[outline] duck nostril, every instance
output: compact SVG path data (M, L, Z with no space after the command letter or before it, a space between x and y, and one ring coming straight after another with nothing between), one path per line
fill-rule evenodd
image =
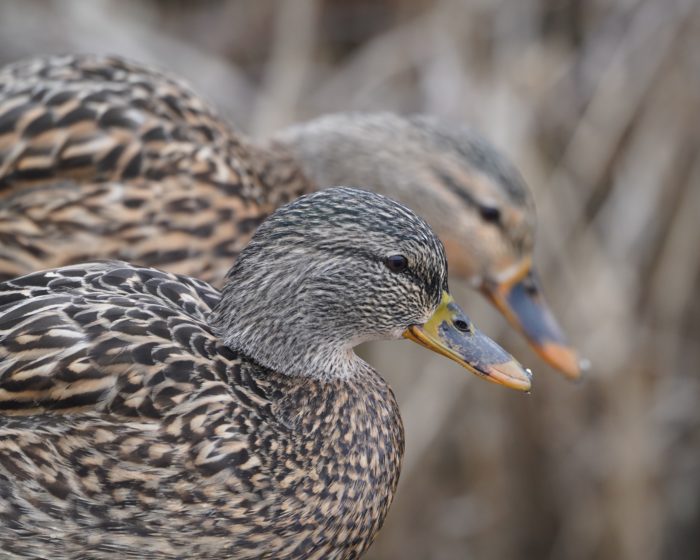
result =
M455 327L458 330L462 332L469 332L469 324L465 321L461 319L456 319L453 323Z
M528 295L533 296L537 295L538 294L538 290L537 285L532 282L527 282L525 285L525 289Z

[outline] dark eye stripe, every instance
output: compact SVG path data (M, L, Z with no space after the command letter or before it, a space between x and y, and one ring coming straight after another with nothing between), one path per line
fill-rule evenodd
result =
M468 192L449 174L439 169L433 169L439 180L452 192L467 204L477 209L484 220L490 223L500 225L501 212L498 207L487 205L479 201Z
M448 290L447 277L440 274L438 270L430 272L425 276L407 266L405 270L401 273L405 278L409 279L417 286L427 293L433 295L439 300L442 290ZM348 251L345 247L343 250L329 250L329 252L341 255L345 255L352 254L359 258L367 259L379 263L388 268L387 257L382 258L371 252L353 246L352 251Z

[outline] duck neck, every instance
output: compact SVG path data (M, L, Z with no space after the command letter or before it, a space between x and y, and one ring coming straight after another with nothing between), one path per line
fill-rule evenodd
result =
M317 189L340 185L360 185L369 186L376 192L395 195L395 189L404 189L403 183L407 181L418 167L420 153L405 152L400 132L391 127L398 118L382 114L376 116L340 113L330 115L294 125L277 132L267 143L278 151L291 155L310 182Z
M332 316L319 310L307 293L307 285L292 278L271 278L257 271L239 270L224 286L221 299L212 316L212 323L220 339L230 348L243 354L263 367L294 377L307 377L326 380L337 379L348 379L365 363L352 351L355 344L343 329L339 329Z

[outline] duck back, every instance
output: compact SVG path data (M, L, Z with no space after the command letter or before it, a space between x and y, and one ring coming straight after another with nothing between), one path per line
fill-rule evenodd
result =
M0 69L0 280L46 268L105 258L120 259L193 276L220 284L229 266L257 227L275 208L311 189L294 160L281 149L258 148L224 124L214 111L184 83L148 68L115 57L85 56L40 57Z

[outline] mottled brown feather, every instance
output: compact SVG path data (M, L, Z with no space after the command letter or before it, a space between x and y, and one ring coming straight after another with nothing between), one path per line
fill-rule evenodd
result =
M232 558L247 559L356 558L370 545L386 514L397 484L404 434L391 390L371 368L361 369L353 380L303 380L270 371L223 346L212 332L207 319L220 294L197 280L118 262L81 265L26 276L0 285L0 544L6 558Z
M118 58L91 56L65 56L33 59L0 69L0 281L36 270L102 258L116 258L184 273L221 285L226 271L260 222L277 207L312 188L292 158L281 149L269 150L254 146L228 128L207 105L182 82Z

